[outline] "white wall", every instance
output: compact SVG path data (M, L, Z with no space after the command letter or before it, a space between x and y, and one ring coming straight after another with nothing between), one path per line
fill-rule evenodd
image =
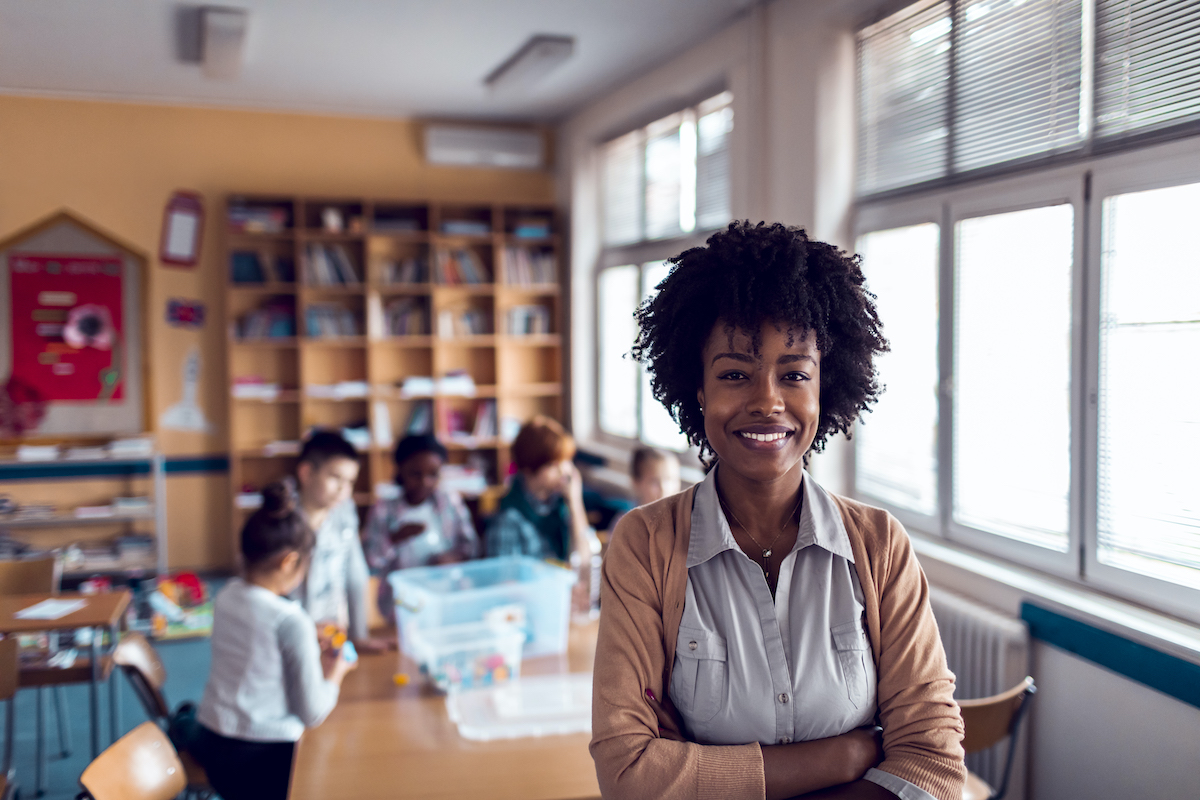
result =
M559 143L561 200L571 213L572 298L571 302L572 414L575 433L586 443L595 423L593 270L600 250L595 145L699 98L698 94L723 81L735 96L733 215L804 225L814 236L849 247L854 149L854 27L882 4L873 0L782 0L755 8L715 36L584 109L562 125ZM1031 711L1030 799L1035 800L1159 798L1200 798L1200 710L1050 646L1034 644L1031 669L1040 689ZM922 559L932 581L1016 615L1027 591L923 554ZM822 482L836 491L844 488L846 446L835 445L813 465ZM1151 635L1141 637L1146 644L1158 644Z

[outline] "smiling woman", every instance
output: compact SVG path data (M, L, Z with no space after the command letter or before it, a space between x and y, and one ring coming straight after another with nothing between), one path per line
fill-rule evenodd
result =
M962 798L962 725L922 574L902 527L886 513L827 493L804 470L807 455L847 429L879 394L873 358L888 348L857 258L808 237L801 229L742 222L677 257L656 295L639 309L635 354L652 376L652 389L711 468L699 486L629 513L615 531L603 569L601 625L596 657L592 751L604 796L681 798L902 797L911 800Z

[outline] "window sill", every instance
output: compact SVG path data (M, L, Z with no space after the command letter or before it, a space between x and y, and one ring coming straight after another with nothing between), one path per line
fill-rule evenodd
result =
M1190 663L1200 665L1200 627L1066 581L959 548L918 533L910 533L914 548L932 582L999 606L1019 617L1021 601L1029 598L1098 629L1163 652ZM969 589L964 588L964 581L954 580L953 570L961 570L970 576L984 578L1000 588L1000 592L990 592L976 580L969 581Z

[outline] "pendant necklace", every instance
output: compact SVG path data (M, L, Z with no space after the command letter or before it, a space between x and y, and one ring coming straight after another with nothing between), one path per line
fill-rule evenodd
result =
M731 508L718 493L718 498L722 506L751 539L762 551L762 557L764 562L762 567L765 578L769 575L769 559L773 552L773 547L786 531L799 509L803 498L802 493L793 510L786 520L782 529L767 546L763 546L744 524L736 517Z

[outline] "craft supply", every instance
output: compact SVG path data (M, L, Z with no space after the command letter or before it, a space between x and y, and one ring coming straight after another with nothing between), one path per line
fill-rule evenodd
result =
M50 598L16 612L14 616L18 619L29 619L52 620L60 619L85 607L88 601L81 599L56 599Z

